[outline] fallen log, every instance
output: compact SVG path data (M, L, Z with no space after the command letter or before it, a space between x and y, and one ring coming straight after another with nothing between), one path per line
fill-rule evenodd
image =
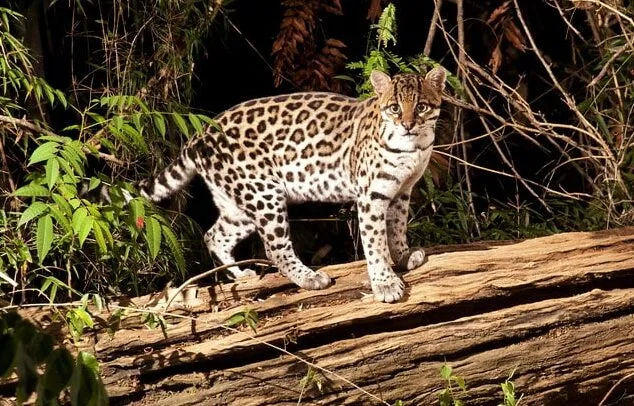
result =
M411 405L437 405L437 394L445 385L438 372L445 361L467 382L468 392L454 392L469 405L486 405L502 403L501 384L512 370L517 394L524 394L521 405L597 405L616 382L634 371L634 227L591 233L567 233L500 246L477 244L467 247L430 249L427 263L403 276L409 288L404 301L394 304L377 303L359 292L370 293L363 261L325 268L337 283L323 291L303 291L276 274L228 284L199 288L194 307L179 312L189 315L187 319L165 315L168 324L165 334L128 321L112 337L103 330L96 330L88 344L102 363L102 373L113 404L158 405L216 404L265 405L306 404L393 404L398 400ZM246 307L258 312L260 320L255 333L245 326L229 331L224 326L227 318ZM634 380L624 379L603 404L634 404ZM142 307L157 301L152 296L134 299L128 306Z

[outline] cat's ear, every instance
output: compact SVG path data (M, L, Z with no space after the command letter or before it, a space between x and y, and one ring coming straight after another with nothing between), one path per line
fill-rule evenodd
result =
M373 86L376 95L380 97L388 91L391 85L391 79L389 75L385 73L380 71L375 70L371 71L370 80Z
M434 88L440 92L444 90L445 86L446 76L446 72L444 68L440 65L435 67L431 70L425 75L425 80L429 82Z

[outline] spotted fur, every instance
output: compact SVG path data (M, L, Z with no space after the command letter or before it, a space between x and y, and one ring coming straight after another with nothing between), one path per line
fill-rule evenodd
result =
M204 135L194 138L187 143L176 160L154 178L140 182L141 194L152 201L160 201L183 187L197 174L202 176L213 195L220 212L220 218L205 235L205 241L210 251L225 263L235 262L232 252L237 243L256 231L263 241L267 255L292 282L306 289L322 289L330 284L330 276L319 270L313 270L301 263L294 251L289 236L287 204L308 201L337 202L356 201L359 215L359 224L372 289L377 301L393 302L402 299L405 285L390 265L391 259L399 268L408 270L420 266L426 256L421 248L409 249L406 239L406 226L411 190L422 175L429 161L445 78L445 71L439 67L432 70L424 77L417 74L402 74L392 77L376 71L370 76L376 95L363 101L330 93L310 92L263 98L244 102L218 115L216 119L220 129L210 126ZM251 275L253 271L232 267L229 271L236 277Z

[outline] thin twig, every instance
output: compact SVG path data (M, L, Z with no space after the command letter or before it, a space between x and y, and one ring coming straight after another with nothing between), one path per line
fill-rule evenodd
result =
M514 179L523 179L521 176L485 167L466 161L454 155L438 150L433 151L439 154L451 158L459 162L460 164L475 168L483 171L492 173ZM579 200L582 198L591 198L592 196L586 193L579 193L561 192L553 189L529 179L524 179L524 181L555 195L572 199Z
M220 12L228 23L244 40L247 44L256 54L269 69L273 73L274 69L267 60L255 46L229 18L225 13L224 10L220 9ZM296 88L300 87L289 78L281 74L280 77Z
M633 377L634 377L634 372L623 377L616 382L610 389L599 403L598 406L603 406L613 392L620 384L629 379Z
M429 56L434 39L438 21L440 17L440 12L443 4L443 0L434 0L434 12L431 21L424 48L424 55Z
M457 10L456 21L458 28L458 75L460 83L464 83L467 72L465 64L466 56L465 50L464 15L464 4L463 0L457 0ZM473 217L477 235L481 234L478 218L475 208L472 191L472 185L469 167L465 166L464 169L465 182L467 191L466 198L469 209ZM456 109L455 113L456 119L456 123L455 132L459 134L458 138L461 142L460 148L464 161L468 160L467 150L465 142L465 134L462 110Z
M614 62L621 54L627 50L627 44L617 49L615 53L605 63L600 71L592 80L588 85L588 87L594 87L605 75Z

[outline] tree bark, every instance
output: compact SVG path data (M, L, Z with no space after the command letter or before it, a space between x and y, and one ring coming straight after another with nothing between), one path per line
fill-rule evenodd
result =
M190 404L282 405L307 404L380 404L400 400L409 405L436 405L438 392L445 387L438 371L445 361L467 382L468 392L454 392L469 405L496 405L502 403L501 384L513 370L517 396L524 394L521 405L597 405L616 381L634 371L634 227L593 233L567 233L505 245L476 244L468 246L430 249L427 264L403 276L409 288L404 301L394 304L376 303L360 294L370 293L363 261L326 268L337 283L323 291L305 291L296 288L275 273L262 278L200 289L196 306L188 310L195 320L169 318L166 339L160 330L149 330L129 320L112 337L98 329L88 344L102 363L103 377L113 404L185 405ZM221 328L227 318L246 307L256 310L261 318L255 334L245 326L234 332ZM634 381L625 379L613 392L607 404L631 404ZM302 390L302 380L310 367L299 359L307 360L330 372L313 368L322 388L321 392L313 385ZM152 297L133 299L137 307L152 301ZM264 343L284 348L296 357L281 352Z

